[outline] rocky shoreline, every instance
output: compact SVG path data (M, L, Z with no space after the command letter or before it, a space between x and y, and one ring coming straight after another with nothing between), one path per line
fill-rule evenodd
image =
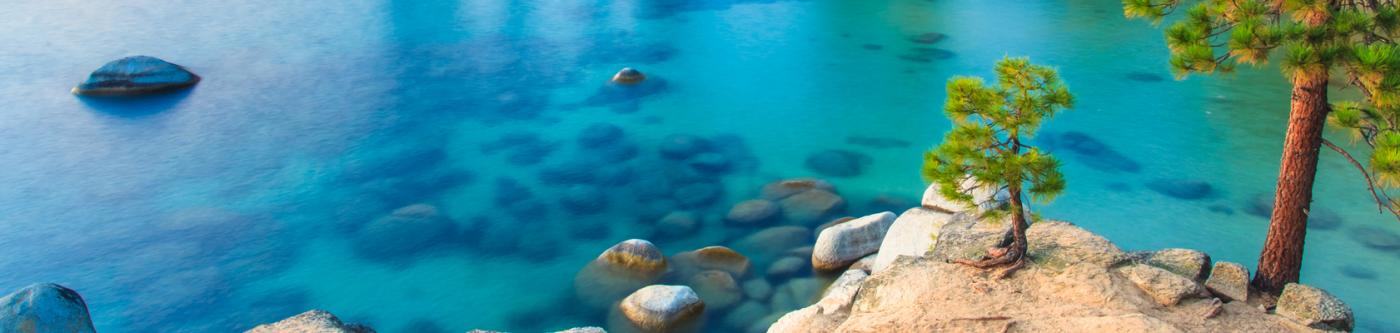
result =
M930 187L920 205L898 214L883 212L855 218L838 218L813 229L791 225L773 226L727 243L665 256L650 240L624 240L603 252L575 276L576 301L606 315L606 332L691 332L718 328L739 332L1034 331L1351 331L1355 321L1348 306L1322 289L1291 283L1277 299L1249 289L1249 272L1239 263L1213 262L1207 254L1189 249L1125 252L1106 239L1065 221L1036 221L1028 231L1030 261L1026 268L1004 279L994 279L974 268L948 263L953 259L978 257L1002 237L1008 224L974 218L986 207L965 208L942 198ZM84 301L75 291L55 284L37 284L0 298L0 332L94 332ZM843 204L830 185L816 179L778 181L764 187L762 198L741 202L728 214L729 223L745 224L778 218L820 221ZM326 311L312 310L274 323L258 325L248 333L300 332L374 333L369 326L345 323ZM580 327L561 332L605 332L602 327ZM977 197L996 198L998 194L978 190ZM809 270L817 277L799 277Z

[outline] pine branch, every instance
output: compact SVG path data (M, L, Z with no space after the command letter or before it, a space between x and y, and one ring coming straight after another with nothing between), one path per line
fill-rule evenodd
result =
M1390 205L1391 199L1386 195L1376 189L1375 183L1369 173L1359 161L1354 158L1351 154L1340 147L1331 142L1327 139L1323 138L1321 143L1343 156L1362 174L1366 181L1368 192L1369 190L1378 206L1378 211L1388 210L1400 221L1400 210L1395 209L1394 205ZM1381 196L1385 197L1384 201Z

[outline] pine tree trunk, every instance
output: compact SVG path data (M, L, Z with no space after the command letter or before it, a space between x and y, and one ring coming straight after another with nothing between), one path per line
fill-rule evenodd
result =
M1289 121L1269 229L1253 283L1255 287L1263 291L1275 293L1281 290L1285 284L1298 281L1301 267L1308 218L1324 125L1329 108L1327 94L1328 76L1326 70L1314 70L1295 76Z
M1010 205L1012 220L1012 241L1008 250L1012 251L1021 255L1020 260L1027 260L1028 241L1026 234L1028 227L1028 222L1024 211L1021 191L1019 181L1013 181L1008 188Z

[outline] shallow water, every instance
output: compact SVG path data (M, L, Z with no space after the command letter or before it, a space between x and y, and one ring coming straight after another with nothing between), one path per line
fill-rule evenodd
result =
M867 156L869 162L856 177L831 178L857 214L882 193L913 201L924 187L917 173L922 153L950 127L941 112L944 82L952 75L989 75L992 64L1006 54L1057 66L1079 100L1077 107L1045 125L1070 181L1068 192L1040 210L1046 217L1074 221L1132 250L1187 246L1252 267L1266 229L1267 219L1250 214L1249 201L1273 187L1285 122L1288 90L1275 69L1244 71L1232 77L1171 80L1159 31L1144 22L1124 21L1116 2L1048 1L1031 4L937 1L835 2L715 0L711 1L347 1L328 3L253 1L172 5L162 2L21 1L0 13L0 99L5 102L0 130L0 222L0 291L43 280L61 283L83 292L101 332L235 331L318 307L387 332L484 328L528 331L603 324L603 317L567 305L573 274L601 251L624 238L652 237L635 191L649 189L648 182L604 186L608 205L601 213L575 214L556 201L582 169L604 174L630 166L641 178L675 168L655 157L658 143L672 133L718 138L739 157L746 151L758 158L718 179L725 194L704 211L711 222L691 237L656 241L668 254L723 242L738 233L716 222L730 203L753 197L762 183L781 178L818 175L803 164L809 154L835 148ZM1357 174L1337 154L1323 152L1314 204L1340 224L1309 233L1303 280L1339 295L1355 309L1361 331L1400 330L1400 304L1385 277L1400 274L1400 251L1364 247L1356 235L1400 232L1400 225L1374 209ZM104 61L144 53L187 66L206 79L190 92L135 101L74 98L67 90ZM437 246L407 255L365 256L356 230L398 207L421 202L435 204L462 232L432 239ZM574 138L595 123L617 123L640 152L626 163L599 162L621 152L582 149ZM1147 185L1162 179L1201 179L1215 190L1204 198L1187 200L1159 194ZM509 212L495 202L499 179L511 179L529 189L539 204ZM603 83L623 66L637 67L653 77L644 92L611 90ZM929 31L948 35L931 45L912 39Z

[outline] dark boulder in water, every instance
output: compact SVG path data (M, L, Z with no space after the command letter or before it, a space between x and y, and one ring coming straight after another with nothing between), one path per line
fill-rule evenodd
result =
M1367 280L1373 280L1377 278L1378 274L1372 269L1362 266L1351 264L1341 266L1340 271L1346 276L1353 278Z
M578 214L590 214L597 213L607 208L607 200L606 193L596 186L590 185L574 185L563 191L560 196L560 204L568 211Z
M850 151L833 149L820 151L808 156L805 162L805 166L809 169L819 174L832 177L855 177L862 173L864 164L870 163L870 156L861 153Z
M1135 173L1141 170L1140 164L1115 150L1104 143L1082 132L1066 132L1058 135L1047 133L1041 136L1040 141L1048 150L1053 151L1065 150L1071 153L1087 166L1102 171L1118 171Z
M1340 227L1343 223L1343 218L1338 214L1325 208L1314 205L1310 207L1308 222L1308 229L1325 230L1334 230ZM1244 212L1265 219L1270 219L1273 207L1273 195L1269 193L1259 193L1245 202Z
M1350 235L1352 239L1366 246L1374 249L1387 251L1396 250L1400 250L1400 235L1388 230L1377 227L1366 226L1352 228Z
M109 62L90 74L87 80L74 87L72 92L79 95L98 96L119 96L140 95L173 91L192 86L200 81L200 77L182 67L154 57L144 56L132 56Z
M583 129L578 135L577 140L581 146L591 148L605 146L616 142L624 137L624 132L622 128L616 125L603 123L591 125Z
M692 135L676 134L665 137L659 145L658 150L662 156L671 159L683 160L701 152L707 151L711 148L710 143L707 139Z
M566 185L591 183L596 180L594 170L588 163L580 162L569 162L544 167L539 171L538 175L541 182L551 185Z
M723 195L723 186L717 183L702 182L685 185L677 188L672 197L683 206L691 208L708 206L712 204Z
M1204 198L1208 196L1212 193L1212 186L1208 183L1200 180L1180 179L1160 179L1151 181L1146 184L1148 188L1159 193L1175 198L1185 200L1195 200Z
M498 205L506 205L528 199L533 197L532 191L527 187L518 181L510 178L497 178L493 185L494 202Z
M596 149L590 153L601 161L607 163L619 163L628 161L638 156L640 149L638 145L632 142L628 142L624 141L619 143Z
M690 211L674 211L660 218L654 225L655 235L664 239L670 239L683 237L691 234L701 226L701 215Z
M56 284L48 283L30 285L0 298L0 332L35 333L90 333L95 332L84 300L76 291Z
M729 171L731 164L729 159L723 154L713 152L697 154L687 161L689 165L696 170L709 173L723 173Z
M876 44L862 44L861 47L862 48L866 50L876 51L881 50L884 48L882 45Z
M634 84L607 84L601 87L592 95L583 102L584 105L591 106L607 106L626 105L634 103L643 98L664 92L668 89L668 85L665 80L658 78L653 78Z
M452 236L455 232L455 224L449 219L441 214L435 206L424 204L415 204L400 208L385 216L364 225L358 233L354 245L357 253L368 258L379 259L395 258L415 254L436 244L445 237Z
M750 173L757 170L760 163L759 159L752 151L743 138L737 135L729 134L715 135L709 139L714 150L722 155L728 160L730 165L727 172Z
M512 148L506 155L506 161L514 165L521 166L534 165L541 162L557 150L558 143L540 141L523 144Z
M942 33L934 32L928 32L918 35L912 36L908 39L912 42L920 44L934 44L943 40L948 36Z

